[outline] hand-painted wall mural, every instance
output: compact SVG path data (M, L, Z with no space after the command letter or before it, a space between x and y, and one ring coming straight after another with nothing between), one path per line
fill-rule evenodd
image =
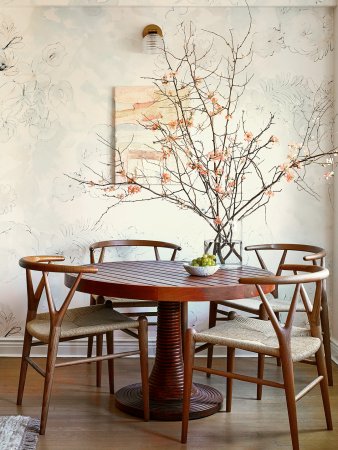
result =
M0 256L0 337L6 338L20 333L26 313L24 272L17 264L22 255L56 253L65 255L68 263L89 262L88 246L91 242L102 239L125 238L151 238L175 242L183 246L181 258L188 259L201 252L204 238L208 238L208 230L197 217L163 202L141 202L121 205L106 212L110 201L93 190L88 192L67 174L82 176L87 166L98 171L105 170L112 159L111 151L98 136L111 142L113 134L113 89L117 86L147 86L150 81L145 79L161 72L161 59L156 55L142 54L141 31L149 23L158 23L172 46L180 46L181 24L193 22L197 35L199 29L210 29L220 34L230 28L239 33L248 26L248 10L244 7L182 7L169 8L115 7L47 6L15 7L15 2L8 0L0 2ZM270 112L276 113L275 133L291 142L296 139L295 129L298 125L292 112L296 104L309 108L310 94L323 82L329 90L333 77L333 9L328 7L305 8L253 7L251 11L254 56L251 68L253 78L248 88L245 103L249 120L259 125L261 117ZM274 198L266 210L250 217L243 227L244 244L277 241L303 242L321 245L331 250L331 216L330 190L321 167L311 171L311 185L320 194L320 200L290 185ZM203 326L206 322L207 305L192 305L190 309L191 322ZM277 152L287 155L287 148L280 146ZM200 45L208 47L209 43L201 40Z

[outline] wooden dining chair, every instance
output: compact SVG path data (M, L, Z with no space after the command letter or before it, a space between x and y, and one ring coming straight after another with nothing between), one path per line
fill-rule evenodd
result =
M268 270L268 266L265 261L262 252L267 256L270 251L280 252L280 258L275 275L281 275L281 266L294 257L301 255L303 260L307 262L325 267L325 261L326 253L324 249L316 246L300 244L263 244L259 245L246 246L245 250L255 252L260 265L263 269ZM263 320L267 320L268 316L264 305L259 298L251 299L230 300L218 302L210 302L209 319L209 328L215 326L217 321L222 320L227 320L229 312L222 308L226 307L234 310L246 312ZM331 355L329 313L325 280L322 284L321 322L326 363L328 374L328 382L331 387L333 384L333 373ZM270 307L272 308L277 318L280 319L280 314L288 311L289 305L287 301L278 297L278 285L268 298ZM258 360L258 376L262 376L264 368L264 355L259 355ZM213 346L209 346L208 353L208 367L212 367ZM305 312L304 304L300 303L295 307L297 312ZM257 385L257 399L261 399L262 395L262 385Z
M166 255L171 261L175 260L177 252L181 250L180 246L171 243L151 240L128 240L112 240L102 241L91 244L89 248L90 252L90 264L106 262L106 257L107 249L116 249L129 247L140 248L152 248L154 252L154 256L157 261L161 260L159 249L168 250ZM142 301L138 300L113 297L106 297L91 295L90 300L90 305L102 304L108 300L113 308L129 310L124 314L130 317L136 317L141 314L148 317L148 325L156 325L157 321L149 319L157 318L157 311L153 309L157 307L157 302L151 301ZM99 335L96 339L96 348L97 356L102 354L103 336ZM187 320L187 305L182 305L182 321L185 329ZM102 370L100 361L97 365L97 386L101 387L101 374ZM88 341L88 351L87 355L89 358L92 354L93 340L92 335ZM137 334L129 330L125 330L126 333L137 338ZM128 309L137 307L139 311L131 311Z
M83 275L95 273L99 270L92 266L74 266L53 264L56 262L65 260L63 256L30 256L20 259L19 263L26 271L28 305L18 393L17 404L21 405L22 401L28 364L32 366L45 379L43 397L40 430L40 434L45 434L50 399L55 368L97 361L108 360L110 394L114 394L114 367L113 362L115 358L139 354L140 358L144 413L144 419L149 420L148 352L147 331L147 320L144 316L136 320L130 318L115 311L108 302L104 304L73 308L69 308L71 301ZM107 355L89 358L84 358L60 363L56 363L59 342L77 339L95 335L101 336L106 334L107 344ZM74 283L63 302L55 302L49 280L49 273L65 274L70 273L78 274ZM124 330L126 329L138 330L139 350L126 352L115 353L113 335L115 330ZM45 369L41 368L30 356L31 346L48 345L47 361ZM46 296L49 313L36 313L44 291ZM40 272L42 276L36 286L33 280L32 271Z
M246 278L240 278L239 283L255 285L261 301L265 308L269 319L265 321L254 318L237 316L214 327L198 333L193 329L188 329L185 338L184 389L181 442L185 443L187 439L192 378L193 370L219 375L227 378L226 399L226 411L230 413L232 404L232 385L234 379L284 389L286 398L293 450L299 450L296 402L319 383L321 392L328 431L333 429L332 422L323 344L321 334L320 317L323 283L329 274L328 270L319 266L311 265L282 265L280 270L291 271L294 275L277 275ZM236 348L256 353L280 358L283 376L283 383L256 377L239 374L234 372ZM227 367L225 371L194 365L195 343L208 343L227 347ZM284 326L280 323L278 319L262 289L262 285L291 285L291 301ZM295 396L293 363L308 358L315 354L318 376ZM293 325L298 299L301 299L309 321L309 329L298 328ZM312 303L308 292L305 288L310 283L315 286Z

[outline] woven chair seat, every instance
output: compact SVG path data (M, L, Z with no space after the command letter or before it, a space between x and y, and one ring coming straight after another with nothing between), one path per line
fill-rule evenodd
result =
M68 309L63 320L61 328L61 339L66 338L71 338L99 334L117 330L133 328L138 328L139 324L138 321L132 319L116 311L107 304L97 305ZM27 329L30 334L41 341L47 343L49 342L50 326L50 318L49 313L41 313L33 320L27 323Z
M252 298L236 300L229 300L218 302L218 304L239 310L246 311L252 314L258 315L262 304L260 297L256 297ZM271 294L267 298L274 312L288 312L290 306L288 302L284 300L275 299ZM300 300L297 305L296 312L306 312L303 304Z
M119 307L138 307L138 306L142 308L145 307L157 307L158 303L154 301L146 300L129 299L125 298L113 297L104 297L106 302L111 302L112 306L116 308Z
M203 342L239 348L248 351L261 353L272 356L279 357L279 344L276 334L270 321L264 321L262 320L238 316L231 320L227 321L208 330L196 333L195 338L196 342ZM292 327L291 350L293 361L299 361L307 358L316 353L322 343L319 338L311 337L308 330L304 328Z

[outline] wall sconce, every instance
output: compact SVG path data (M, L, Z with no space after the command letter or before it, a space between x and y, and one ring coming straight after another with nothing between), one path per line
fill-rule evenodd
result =
M163 49L163 34L161 28L155 24L151 24L146 26L143 30L143 52L149 54L155 54L160 53Z

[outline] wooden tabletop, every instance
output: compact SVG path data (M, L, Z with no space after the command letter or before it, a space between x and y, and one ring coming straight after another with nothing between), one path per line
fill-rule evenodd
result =
M183 267L184 261L119 261L103 263L94 265L99 269L97 273L84 275L77 290L81 292L99 295L148 300L181 302L190 301L213 301L246 298L259 295L253 285L242 285L238 283L239 278L266 275L270 273L260 268L245 266L235 268L218 270L214 275L206 277L198 277L189 275ZM71 287L75 279L74 274L66 274L65 279L66 286ZM272 289L270 285L263 288L269 293Z

